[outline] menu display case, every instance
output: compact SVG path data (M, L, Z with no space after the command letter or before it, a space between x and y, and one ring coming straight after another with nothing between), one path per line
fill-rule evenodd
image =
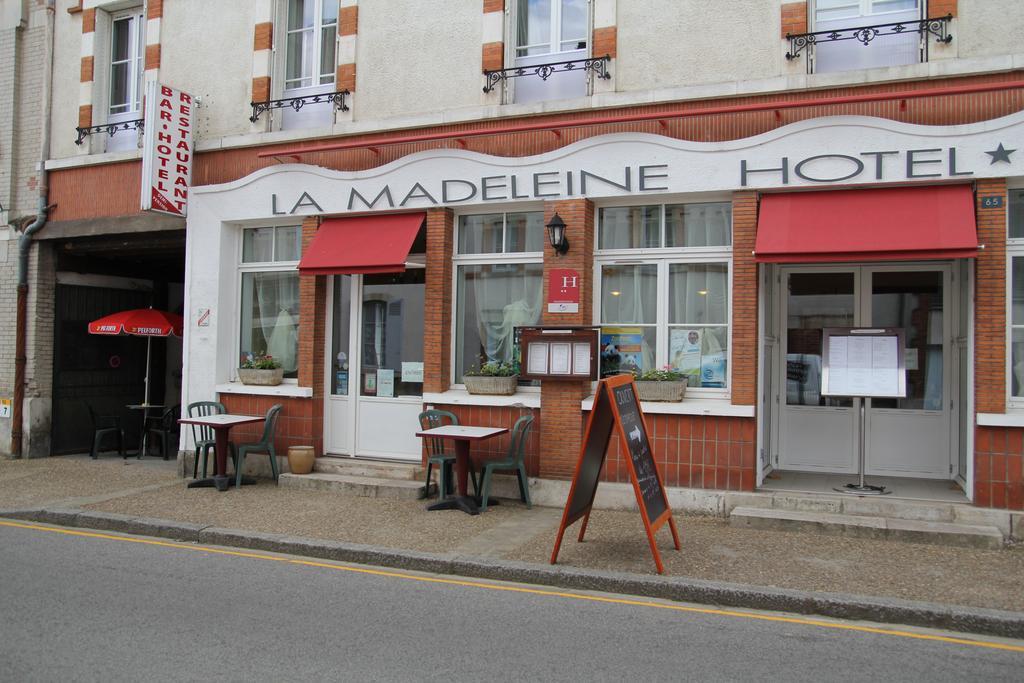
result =
M520 378L527 380L570 379L594 381L598 379L599 337L599 327L525 327L519 328L521 353L520 366Z

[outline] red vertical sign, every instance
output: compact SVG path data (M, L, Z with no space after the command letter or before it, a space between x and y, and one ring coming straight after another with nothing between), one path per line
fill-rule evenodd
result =
M580 277L577 271L570 269L555 269L549 270L548 295L548 313L578 313L580 297Z

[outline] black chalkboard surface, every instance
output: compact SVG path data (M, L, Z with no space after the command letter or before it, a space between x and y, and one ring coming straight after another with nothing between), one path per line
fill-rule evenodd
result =
M680 549L678 534L657 469L632 376L626 375L604 379L599 382L588 421L575 473L551 558L551 563L555 564L566 528L580 518L584 518L578 540L583 541L606 454L613 431L618 433L621 449L629 454L628 464L652 553L659 573L664 571L653 533L667 521L671 529L676 550Z

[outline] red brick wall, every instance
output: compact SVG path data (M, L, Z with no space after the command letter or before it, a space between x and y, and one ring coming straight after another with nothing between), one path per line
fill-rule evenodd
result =
M927 13L927 17L941 17L950 14L956 18L958 11L958 0L928 0Z
M800 34L808 32L807 2L806 0L799 2L794 2L786 3L781 6L781 35L783 39L789 34Z
M535 418L526 442L524 457L528 475L532 477L542 476L540 463L541 415L539 410L500 406L477 406L430 404L435 408L450 411L458 417L460 424L470 424L476 426L512 427L521 416L532 413ZM480 442L471 443L471 456L475 462L485 459L494 459L505 456L509 448L511 436L507 434ZM422 463L426 465L426 455L424 454Z
M225 407L229 413L247 415L262 416L274 405L280 403L283 407L276 424L276 429L274 442L277 455L286 456L288 447L298 445L313 446L318 457L323 453L322 425L318 428L314 423L314 406L319 405L322 411L323 399L319 399L237 394L219 394L219 400ZM258 441L262 436L265 423L253 423L233 428L230 433L231 441L237 444Z
M453 212L450 208L428 210L426 222L427 251L424 323L424 392L443 392L449 388L451 375L451 342L453 257L454 224Z
M986 247L979 251L976 262L975 320L975 405L978 413L1001 413L1005 412L1006 344L1006 207L992 208L982 208L981 197L995 195L1006 196L1006 183L1004 179L978 180L976 184L976 207L978 242Z
M974 482L975 504L982 507L1019 510L1024 509L1024 473L1021 468L1024 461L1024 429L999 427L977 427L975 433L975 463Z
M609 27L595 28L593 32L593 44L592 53L594 57L602 57L606 55L614 59L617 55L617 29L614 25Z
M753 256L757 224L757 192L736 192L733 198L732 338L732 352L731 395L733 405L755 405L757 381L757 327L758 293L757 267Z

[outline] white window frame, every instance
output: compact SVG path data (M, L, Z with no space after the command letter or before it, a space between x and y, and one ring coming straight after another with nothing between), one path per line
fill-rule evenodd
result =
M283 228L297 228L299 233L300 247L301 253L302 224L282 224L280 225L247 225L242 227L239 233L236 260L236 292L234 304L236 312L234 330L234 341L232 349L232 357L236 367L241 351L241 324L244 314L242 307L243 282L245 273L284 272L297 272L299 261L282 261L244 262L244 239L245 231L266 228L272 228L276 231ZM282 384L298 385L298 378L286 378L282 378ZM272 243L272 260L276 251L276 236Z
M884 17L889 14L900 13L909 10L881 10L875 11L875 5L879 3L883 3L887 0L848 0L848 4L852 6L857 5L857 13L850 16L848 19L855 22L859 19L870 19L872 23L886 23ZM817 26L818 18L818 2L815 0L812 4L810 15L812 18L813 25ZM923 17L926 6L926 0L916 0L918 13ZM847 17L834 18L827 21L838 21ZM878 21L874 21L877 17Z
M108 49L106 109L107 121L118 122L141 117L142 84L144 69L145 39L145 20L142 7L137 7L111 14L109 44ZM111 101L114 90L114 65L128 63L128 102L116 105ZM115 63L113 45L114 37L116 33L115 26L120 21L129 21L129 59ZM125 106L129 108L124 110L113 112L115 106Z
M734 220L730 209L730 245L707 247L669 247L600 249L600 209L656 206L660 207L660 243L664 245L666 228L665 207L686 204L703 204L726 203L731 205L731 198L716 197L654 203L645 202L611 203L594 208L594 279L593 318L595 326L655 327L655 351L654 368L661 368L669 363L669 330L673 327L685 327L688 323L669 323L669 288L670 266L674 264L713 265L724 264L726 268L726 299L725 324L702 324L701 327L727 327L726 386L721 388L692 387L687 389L687 396L696 399L727 399L731 397L733 362L732 286L733 262L732 234ZM640 265L657 264L656 323L605 323L602 319L603 267L609 265Z
M323 0L309 0L315 3L313 24L309 27L304 26L297 29L288 29L288 18L293 0L288 0L285 4L282 31L283 40L282 47L284 68L282 77L284 96L288 97L293 92L316 88L328 88L332 90L336 84L336 77L338 57L338 16L334 15L333 22L323 23ZM297 79L291 79L291 83L309 80L309 85L292 85L287 77L289 63L288 38L293 34L300 34L312 31L312 36L303 37L303 47L311 37L313 44L313 63L308 65L304 63L301 70L301 76ZM319 73L323 50L323 28L333 26L335 30L332 34L334 42L334 63L330 74ZM301 53L305 63L306 50L302 48ZM321 82L322 78L330 76L330 82Z
M458 254L458 248L462 219L469 216L486 215L502 215L503 219L501 243L503 250L506 244L505 235L508 214L521 213L543 213L543 207L498 207L483 206L455 214L452 246L453 260L451 291L452 313L450 366L452 387L458 389L465 389L460 376L456 376L458 356L458 332L457 317L459 309L458 292L459 266L538 264L543 267L544 259L543 246L541 251L533 252L491 252L471 254ZM521 386L516 387L518 392L540 392L540 386Z
M1024 236L1017 238L1011 238L1009 234L1010 222L1011 195L1016 192L1024 193L1024 183L1008 186L1004 199L1006 206L1006 226L1005 230L1006 240L1006 323L1007 327L1006 350L1006 383L1007 408L1016 411L1024 412L1024 396L1013 396L1013 333L1015 329L1024 330L1024 324L1013 325L1013 296L1014 292L1013 273L1013 258L1024 258Z
M517 58L529 56L536 57L543 55L556 55L566 52L573 52L583 49L589 50L591 45L590 27L592 20L590 16L590 0L587 0L587 8L588 16L586 33L579 42L584 42L586 47L567 50L562 49L562 10L563 0L551 0L550 31L547 43L525 44L520 44L518 35L520 4L521 0L515 0L512 23L510 21L512 33L513 57ZM521 54L521 52L544 45L548 45L548 51L531 55Z

